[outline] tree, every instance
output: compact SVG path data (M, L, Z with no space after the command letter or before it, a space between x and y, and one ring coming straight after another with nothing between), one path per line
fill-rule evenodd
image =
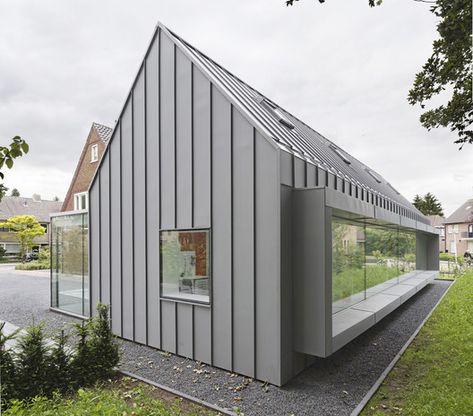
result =
M433 53L416 76L413 87L409 92L408 100L411 105L419 104L421 108L425 108L425 103L435 97L449 94L448 102L425 112L419 117L423 126L429 130L440 126L447 127L458 134L458 139L454 142L460 144L473 143L473 131L471 127L473 122L472 75L472 5L471 0L437 0L435 4L431 7L431 11L440 21L436 27L440 37L433 42Z
M11 196L14 197L19 197L20 195L20 193L17 188L13 188L11 192Z
M3 181L4 177L3 169L5 165L9 169L13 168L14 160L15 159L22 156L28 153L29 149L29 145L19 136L15 136L11 142L8 146L0 146L0 179ZM0 186L0 201L9 189L3 185L3 183Z
M456 143L461 144L460 148L466 143L473 144L472 57L472 0L412 0L418 2L432 4L430 11L438 18L437 31L440 37L434 41L432 55L423 66L421 71L416 74L413 85L408 94L408 102L412 105L419 105L422 109L426 108L426 103L432 100L440 100L444 103L422 113L420 117L421 124L429 130L440 127L447 127L458 135ZM380 5L383 0L367 0L370 6ZM286 5L293 5L296 0L287 0ZM321 4L326 0L319 0Z
M416 195L413 201L413 205L420 211L425 215L435 215L444 216L443 210L441 204L433 194L428 193L423 197L418 196L420 195Z
M38 222L34 216L22 215L9 218L8 220L0 223L0 228L8 228L13 234L12 238L16 239L20 245L21 251L21 256L23 259L27 252L31 250L33 242L35 238L44 234L45 230Z

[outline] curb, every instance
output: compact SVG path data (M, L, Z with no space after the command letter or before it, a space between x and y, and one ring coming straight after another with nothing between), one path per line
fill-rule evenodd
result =
M237 414L227 409L222 408L218 406L202 400L195 397L179 391L164 385L155 382L135 374L124 370L119 370L119 372L126 376L131 377L151 385L160 389L168 392L205 407L209 409L220 413L224 415L233 416L237 416Z
M418 327L396 355L387 367L381 374L373 385L360 402L352 412L349 416L358 416L379 388L390 372L416 337L427 321L455 283L455 280L445 279L438 279L441 280L446 280L452 282L444 293L423 320Z

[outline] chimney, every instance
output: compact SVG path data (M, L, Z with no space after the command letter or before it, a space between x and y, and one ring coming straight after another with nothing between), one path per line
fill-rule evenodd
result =
M40 195L35 193L35 194L32 195L33 202L41 202L41 197Z

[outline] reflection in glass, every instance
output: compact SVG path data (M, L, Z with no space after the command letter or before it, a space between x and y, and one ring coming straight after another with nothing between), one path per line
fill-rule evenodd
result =
M84 316L89 316L89 288L88 265L88 218L86 213L81 213L52 217L51 224L51 306L65 311Z
M343 310L412 276L412 272L416 270L416 237L415 232L404 230L396 227L350 220L333 216L332 225L332 287L333 313Z
M161 263L161 296L200 302L209 302L209 279L210 275L209 230L188 230L176 231L162 231L160 237Z
M393 285L398 283L399 270L398 247L399 232L398 229L379 227L381 226L366 225L366 282L367 296L381 291Z
M332 296L334 304L334 313L359 302L364 299L365 281L364 263L365 253L365 245L364 227L359 225L350 224L341 220L337 220L332 223Z

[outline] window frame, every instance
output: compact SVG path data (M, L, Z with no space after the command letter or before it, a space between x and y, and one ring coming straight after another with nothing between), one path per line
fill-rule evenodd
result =
M90 163L94 163L98 161L99 158L98 153L98 144L93 144L91 147L91 154Z
M84 192L79 192L74 194L74 211L81 211L88 210L89 204L88 196L88 192L86 191ZM83 208L77 205L77 198L82 198L80 197L85 196L85 208Z
M212 231L210 227L195 227L193 228L162 228L158 230L158 237L159 245L158 243L159 259L159 296L160 300L172 301L178 303L192 304L204 307L212 307L213 281L213 271L212 267L213 263L212 258ZM165 232L198 232L200 231L204 231L208 233L208 268L208 301L201 301L190 298L181 298L168 295L164 295L162 289L163 273L162 244L161 234Z

